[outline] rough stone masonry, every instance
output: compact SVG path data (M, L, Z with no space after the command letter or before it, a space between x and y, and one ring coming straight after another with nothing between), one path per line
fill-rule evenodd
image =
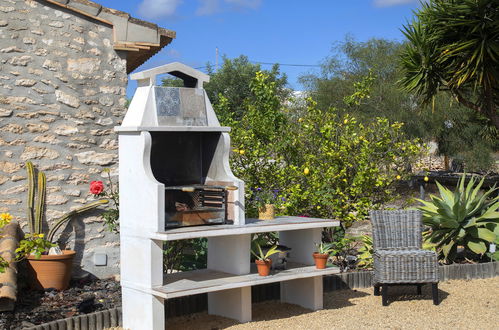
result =
M0 0L0 212L11 212L26 230L26 206L27 184L24 162L30 160L47 175L46 225L51 225L54 219L64 213L95 199L89 192L89 181L102 180L107 185L107 175L102 170L110 167L113 178L117 181L117 137L112 128L119 124L126 110L127 100L125 96L127 83L126 52L113 48L113 26L43 1L21 0ZM75 273L81 275L84 271L103 277L119 273L119 236L107 231L98 210L72 220L62 232L59 241L77 252ZM95 266L93 260L94 253L105 253L107 257L107 266Z

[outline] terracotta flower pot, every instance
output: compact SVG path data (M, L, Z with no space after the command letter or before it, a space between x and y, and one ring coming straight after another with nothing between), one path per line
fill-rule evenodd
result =
M313 256L315 263L317 269L325 269L329 255L330 254L313 253Z
M268 260L255 260L256 266L257 264L257 269L260 276L268 276L270 273L271 266L272 264L272 260L270 259L266 259Z
M266 204L263 206L259 207L259 219L262 220L271 220L275 218L275 205L271 204Z
M38 290L52 288L59 290L64 290L68 288L71 277L72 265L75 254L75 251L69 250L63 250L63 255L43 255L38 259L33 255L28 256L28 269L29 275L28 279L30 288Z

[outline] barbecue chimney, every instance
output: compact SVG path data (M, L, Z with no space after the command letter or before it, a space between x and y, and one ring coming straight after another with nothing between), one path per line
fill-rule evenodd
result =
M120 214L121 228L125 230L129 224L136 230L132 222L141 221L141 230L159 232L174 227L197 225L224 224L244 225L245 221L244 212L244 183L234 176L229 166L230 140L228 127L221 127L202 84L209 81L209 76L186 65L176 62L130 75L132 80L137 80L138 86L122 125L116 128L119 133L120 155L120 196L122 200L133 201L121 205ZM156 77L161 74L170 74L183 80L184 88L156 86Z

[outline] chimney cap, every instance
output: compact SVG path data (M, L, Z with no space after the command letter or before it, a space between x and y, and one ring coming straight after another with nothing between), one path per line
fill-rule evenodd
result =
M157 67L147 70L135 73L130 75L130 79L135 80L142 81L139 85L148 85L152 86L156 84L156 76L162 74L169 74L179 78L183 80L185 87L197 88L203 88L203 83L210 81L210 76L200 71L179 62L174 62L168 64Z

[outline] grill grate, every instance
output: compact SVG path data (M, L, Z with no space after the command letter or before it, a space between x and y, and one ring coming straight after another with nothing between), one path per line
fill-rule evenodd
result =
M167 228L198 225L217 224L222 224L226 223L227 215L227 187L223 186L203 185L191 185L187 186L175 186L165 187L165 204L166 224Z

